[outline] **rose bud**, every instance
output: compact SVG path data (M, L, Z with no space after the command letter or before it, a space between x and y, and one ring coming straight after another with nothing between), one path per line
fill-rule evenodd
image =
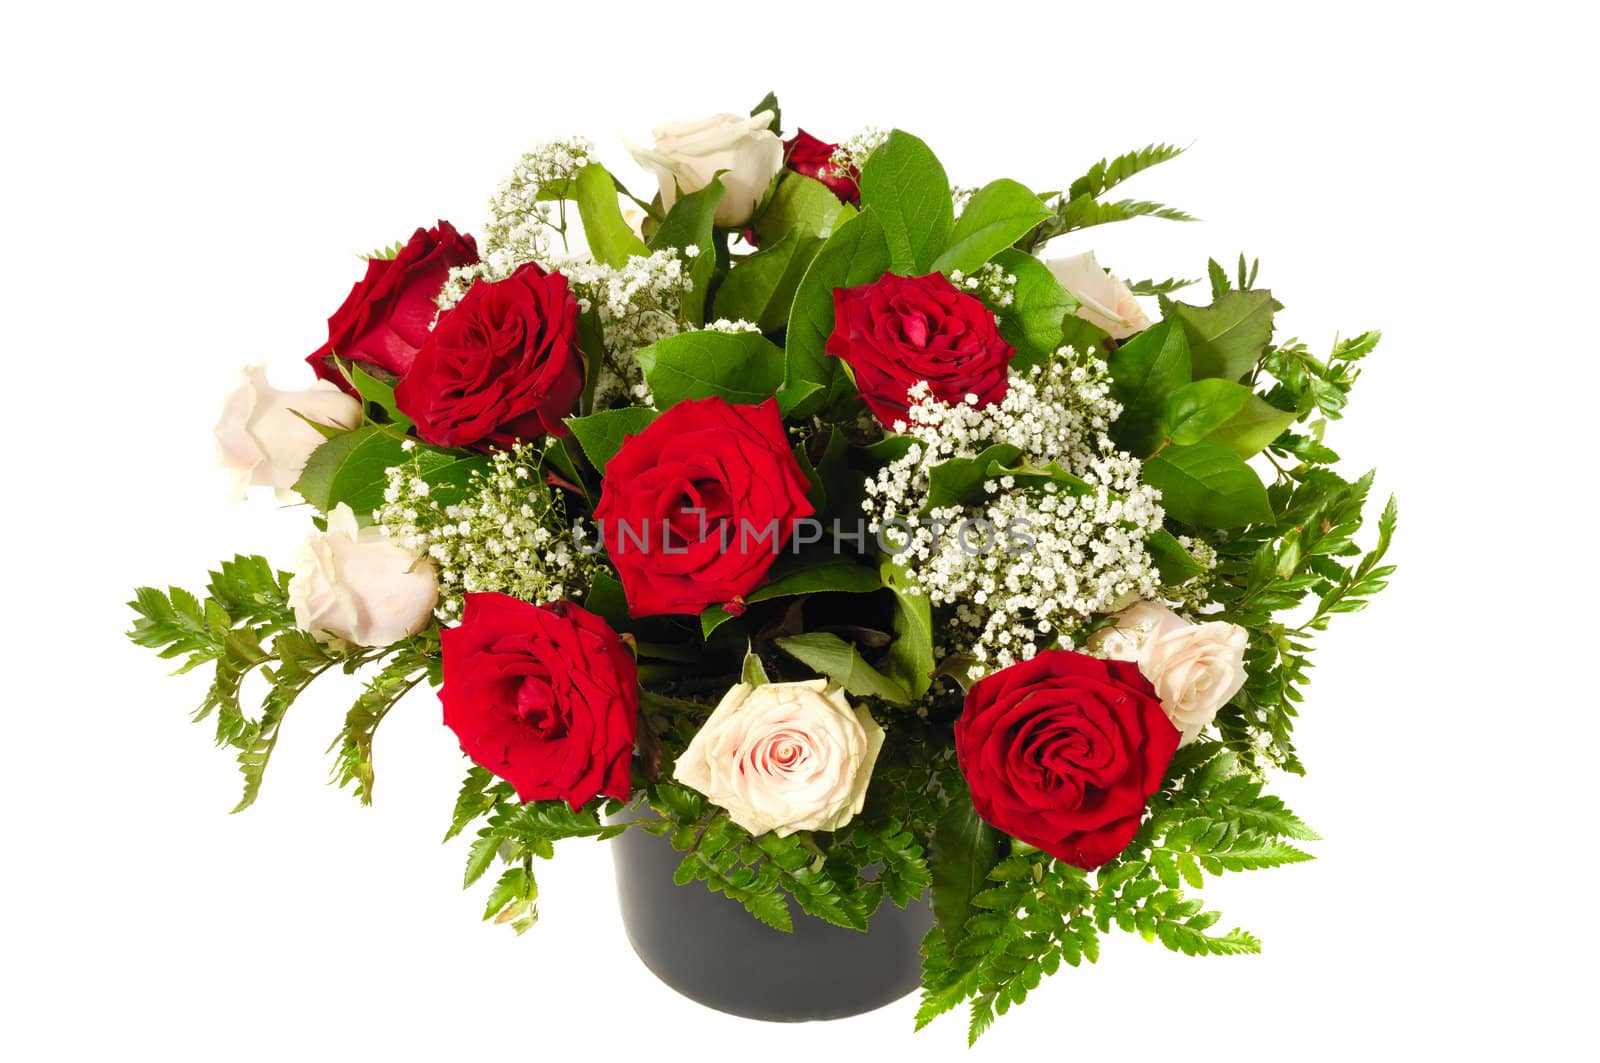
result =
M1089 638L1088 648L1112 659L1136 662L1142 674L1151 682L1170 720L1183 734L1181 745L1193 741L1243 686L1247 678L1243 663L1249 633L1239 625L1218 621L1193 624L1157 603L1141 602L1118 614L1114 625L1097 632Z
M1132 292L1122 281L1104 271L1091 251L1072 257L1052 260L1045 263L1057 280L1080 304L1075 315L1103 329L1113 339L1124 339L1149 327L1151 323Z
M472 236L458 233L448 222L441 221L433 229L418 229L392 259L369 258L366 273L328 321L328 341L306 358L320 377L348 391L352 388L334 364L334 358L376 368L394 377L405 373L426 337L437 313L436 300L452 268L477 263L479 254Z
M374 527L360 528L350 507L340 502L327 516L327 531L313 531L302 546L287 593L298 627L316 637L371 647L388 646L422 630L429 624L438 596L437 578L431 563L393 543Z
M837 167L832 160L839 145L822 141L801 129L789 140L784 142L786 169L820 181L843 202L855 205L860 204L859 169L853 165L843 168Z
M361 404L325 381L316 381L308 390L286 391L271 387L264 366L257 364L243 370L243 382L227 399L214 432L218 445L218 462L236 475L236 496L242 499L251 485L274 487L279 500L289 504L300 500L293 488L312 452L325 440L323 436L310 422L340 429L353 429L362 422Z
M748 117L724 113L698 121L672 123L653 129L654 149L628 145L637 163L657 175L663 208L670 210L680 194L687 195L705 188L719 172L724 192L713 219L718 227L735 227L748 223L783 164L783 144L769 127L774 117L770 110Z

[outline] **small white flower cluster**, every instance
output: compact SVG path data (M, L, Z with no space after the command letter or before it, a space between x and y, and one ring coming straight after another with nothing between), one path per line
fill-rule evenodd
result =
M875 126L869 126L837 145L829 161L830 176L847 177L853 168L859 171L864 166L871 154L887 140L889 133Z
M948 275L948 279L953 286L977 297L993 310L1008 308L1015 301L1016 274L1009 273L996 263L988 262L970 274L954 269Z
M465 592L499 592L530 602L543 604L585 592L597 561L578 550L560 502L538 477L537 457L525 443L511 450L493 453L489 469L473 473L468 490L460 503L439 505L415 461L389 469L384 503L373 515L382 534L410 552L427 555L438 569L440 593L435 615L447 622L459 619Z
M1171 603L1174 609L1181 612L1194 611L1209 603L1211 595L1209 575L1217 564L1218 554L1215 548L1204 540L1187 536L1178 536L1177 541L1190 556L1205 572L1186 581L1180 586L1164 586L1162 593L1163 599Z
M1007 397L990 407L978 407L975 396L951 405L935 400L925 383L911 389L910 421L894 427L915 440L905 456L888 464L866 483L869 524L899 549L899 561L934 604L955 606L954 622L938 652L971 656L974 678L1030 657L1052 642L1069 648L1097 614L1111 611L1126 598L1154 596L1160 580L1143 542L1164 520L1157 491L1140 483L1141 462L1116 448L1106 433L1122 408L1110 396L1109 374L1098 360L1064 348L1049 367L1037 367L1026 377L1013 373ZM1015 470L986 481L979 502L928 509L932 470L953 458L975 458L995 444L1008 444L1022 452ZM1085 492L1050 478L1051 465L1087 483Z
M599 319L607 354L606 363L596 367L595 408L600 409L650 398L634 354L639 349L679 333L683 328L680 303L693 286L686 255L673 248L664 248L649 255L630 257L624 266L614 268L585 259L561 258L552 260L549 267L566 275L583 313L594 311Z
M951 193L954 217L959 218L966 208L977 191L978 187L951 185Z
M539 199L540 189L564 187L593 159L593 144L583 137L572 137L540 143L523 156L488 203L480 262L452 269L437 301L441 311L457 305L476 279L502 280L528 261L547 262L553 248L552 235L560 230L551 220L557 205Z
M705 323L699 331L706 331L724 333L730 333L761 332L758 324L743 319L735 320L720 318L712 321Z

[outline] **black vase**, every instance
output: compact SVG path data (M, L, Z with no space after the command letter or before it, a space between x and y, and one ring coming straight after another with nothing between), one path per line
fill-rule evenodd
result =
M668 986L700 1004L745 1018L789 1022L843 1018L876 1009L908 994L920 985L920 941L933 922L925 899L902 910L886 900L871 918L866 933L838 927L801 912L790 902L794 930L789 934L765 926L728 897L712 893L700 882L677 886L672 875L681 857L664 837L632 829L612 841L621 914L627 936L643 963Z

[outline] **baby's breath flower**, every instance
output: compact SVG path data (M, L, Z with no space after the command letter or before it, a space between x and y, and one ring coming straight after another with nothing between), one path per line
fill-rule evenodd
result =
M898 559L934 604L955 606L956 631L947 633L947 650L965 652L975 659L974 676L1029 658L1052 642L1069 647L1097 613L1109 612L1125 597L1154 595L1159 581L1144 542L1164 520L1157 491L1140 482L1140 461L1114 447L1107 430L1122 409L1110 396L1110 378L1100 361L1063 348L1049 368L1037 367L1027 376L1012 374L1007 397L989 407L938 401L924 382L910 391L909 422L896 428L916 440L903 457L888 464L866 485L868 522L903 550ZM928 508L932 468L954 458L974 458L997 443L1020 450L1019 467L1041 468L1039 476L998 475L983 482L983 498L970 504ZM963 526L987 529L993 540L979 551L954 532ZM1082 481L1086 489L1066 489L1042 475L1053 465ZM937 521L947 530L941 535L930 526ZM920 513L924 519L893 526Z
M465 592L494 591L537 604L584 594L599 560L580 551L559 498L535 475L537 458L525 443L510 451L495 452L486 471L474 472L461 501L441 506L424 478L417 460L389 470L384 504L373 515L381 533L406 549L433 559L440 574L440 595L436 613L443 622L459 620Z

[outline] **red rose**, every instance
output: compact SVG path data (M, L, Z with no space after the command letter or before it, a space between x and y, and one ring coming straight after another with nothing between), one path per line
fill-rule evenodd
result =
M871 284L834 291L835 324L826 344L826 353L844 360L852 369L860 395L885 428L908 418L907 390L920 381L927 381L935 398L954 404L975 393L981 406L999 401L1007 393L1007 369L1015 351L999 335L993 314L979 300L956 289L939 273L918 278L887 274Z
M1154 691L1133 663L1101 660L1071 651L1051 650L1004 669L972 685L955 728L957 755L979 814L996 828L1085 870L1106 863L1125 849L1140 825L1148 798L1159 788L1181 735L1168 719Z
M440 221L434 229L418 229L393 259L370 259L366 273L328 322L328 341L307 359L319 377L352 391L344 376L334 367L330 354L342 360L380 368L397 377L406 371L426 338L437 311L435 302L451 268L476 263L479 254L472 236L458 233L448 222Z
M841 201L855 205L860 204L859 169L852 165L842 170L833 165L832 158L839 145L822 141L801 129L794 137L784 143L786 168L803 175L816 179L829 188Z
M584 363L578 340L578 306L565 277L529 262L503 281L473 283L460 303L442 316L394 391L397 407L415 422L418 433L425 441L448 447L469 447L486 443L502 446L548 434L565 435L562 419L571 412L584 384Z
M499 593L466 594L463 621L442 633L443 683L440 692L445 724L457 735L463 751L477 764L513 785L521 801L563 799L575 810L599 794L624 800L631 794L630 767L636 732L639 697L636 665L632 654L605 621L569 601L537 606Z
M808 484L790 448L775 399L756 406L731 405L721 398L681 401L624 444L605 467L601 497L595 512L608 554L618 571L630 612L636 617L663 614L696 615L708 606L730 604L762 583L777 554L790 539L796 521L814 513L805 496Z

